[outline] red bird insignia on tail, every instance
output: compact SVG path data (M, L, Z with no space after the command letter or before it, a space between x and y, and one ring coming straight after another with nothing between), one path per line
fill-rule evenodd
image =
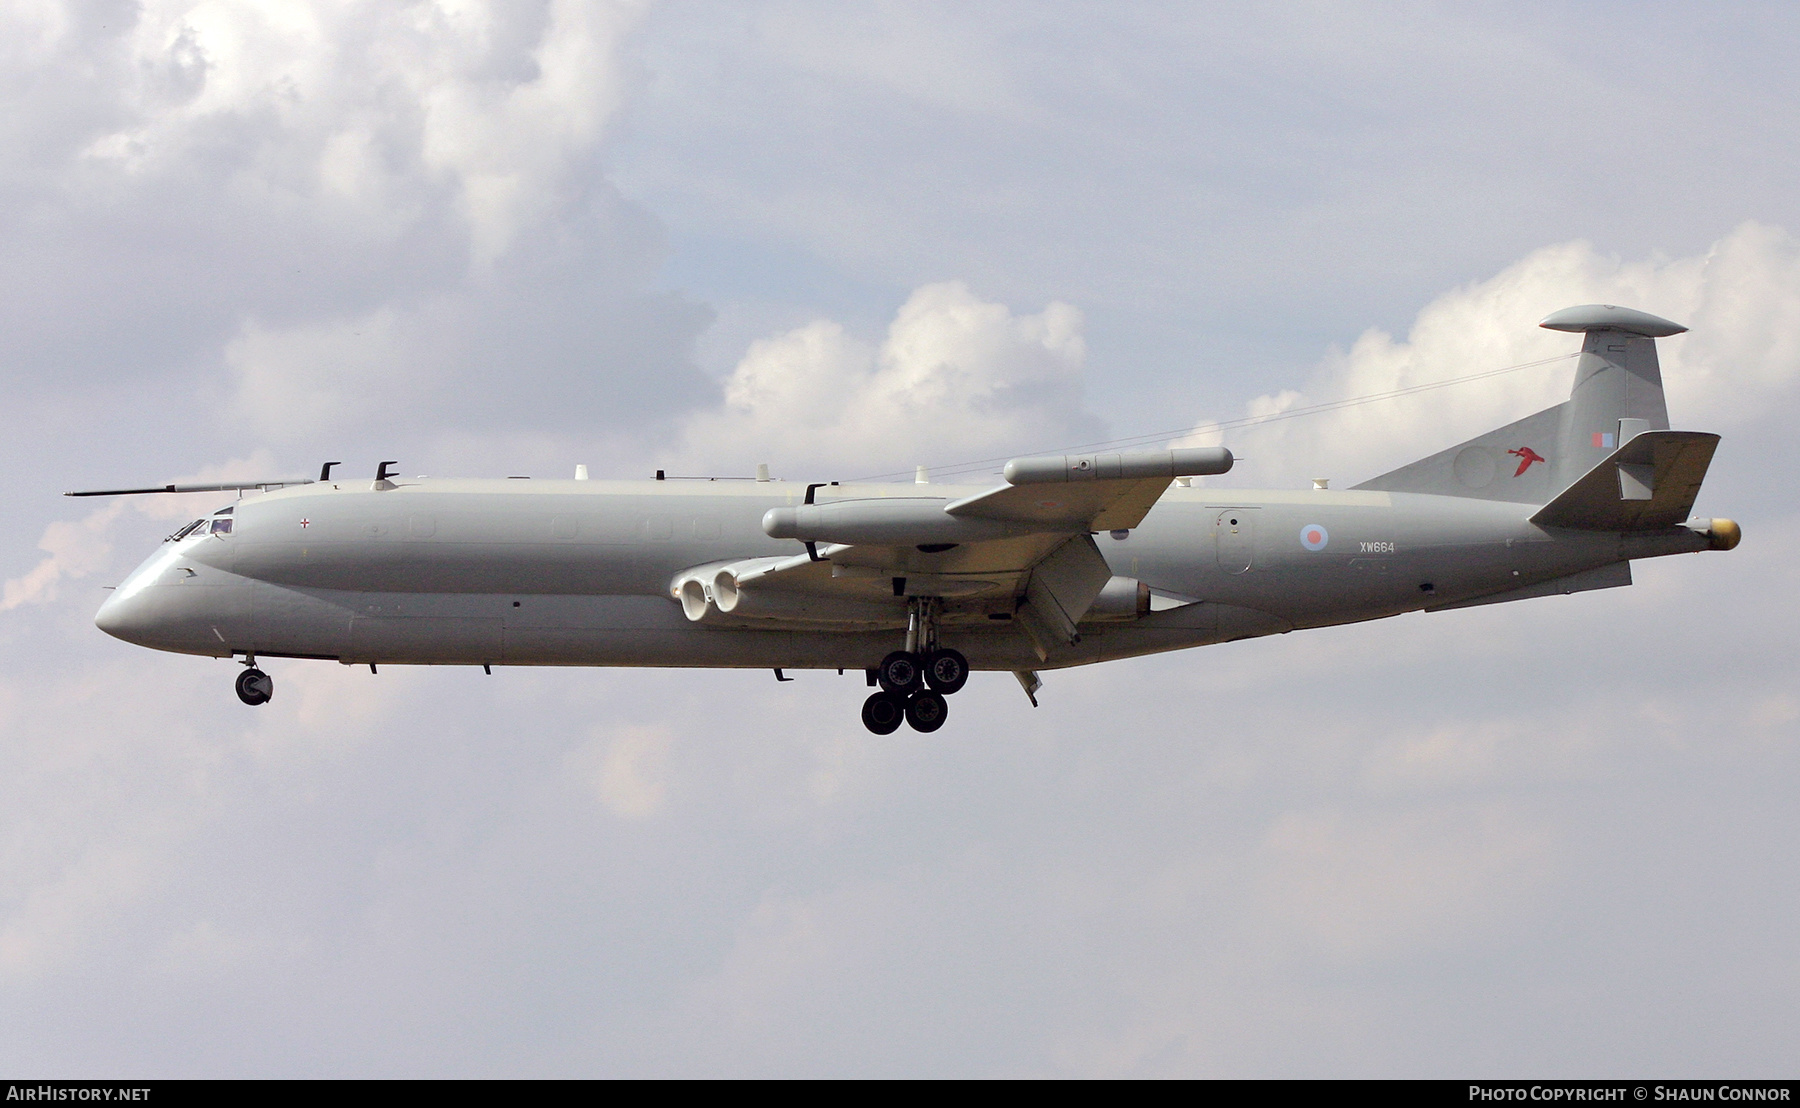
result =
M1519 448L1507 451L1508 455L1516 456L1521 459L1518 467L1514 474L1515 478L1524 474L1531 464L1547 461L1528 446L1523 446Z

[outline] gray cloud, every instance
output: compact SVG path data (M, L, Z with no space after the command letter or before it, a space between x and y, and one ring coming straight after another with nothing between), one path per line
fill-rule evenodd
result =
M1695 253L1747 217L1800 226L1790 189L1795 80L1773 44L1791 38L1792 17L1774 9L1697 24L1681 9L1544 4L1517 8L1304 5L1273 11L1224 5L1134 4L1100 21L1077 6L870 5L840 12L803 2L746 6L666 5L647 18L645 49L657 74L626 131L621 178L678 229L677 271L717 302L816 298L835 283L914 285L955 275L1009 303L1066 299L1087 311L1094 364L1111 382L1100 413L1123 425L1174 393L1203 402L1237 395L1267 374L1310 364L1319 348L1373 324L1395 330L1441 291L1489 274L1547 243L1587 238L1628 256ZM785 259L779 267L710 266L730 246Z
M192 450L162 452L169 426L196 427L227 450L267 444L307 462L349 448L432 456L438 441L474 426L593 439L675 414L708 394L687 353L707 310L652 285L663 248L656 222L612 188L598 170L600 150L631 75L618 50L636 19L636 5L593 3L221 6L171 0L115 10L56 3L12 10L7 30L16 63L7 160L0 360L8 387L22 402L116 404L128 397L152 428L128 434L91 466L186 466Z

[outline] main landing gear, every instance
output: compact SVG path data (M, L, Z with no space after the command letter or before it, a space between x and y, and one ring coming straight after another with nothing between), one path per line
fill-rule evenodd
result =
M936 598L914 598L910 605L906 648L887 655L873 672L880 689L863 704L862 719L869 731L881 735L894 733L903 721L919 732L934 732L947 721L947 697L961 689L968 679L969 667L966 658L958 651L937 645Z
M268 703L272 697L273 681L271 677L256 667L254 657L248 655L245 662L247 668L237 676L235 684L236 694L245 705L258 706Z

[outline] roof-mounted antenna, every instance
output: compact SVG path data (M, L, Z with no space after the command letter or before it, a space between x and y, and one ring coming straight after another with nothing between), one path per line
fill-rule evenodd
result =
M69 491L64 496L83 497L165 493L187 493L254 490L264 491L313 483L309 478L287 478L276 480L246 481L210 484L168 484L163 486L121 489Z
M330 461L323 463L318 481L321 483L328 483L330 480L330 472L333 467L343 464L341 461Z

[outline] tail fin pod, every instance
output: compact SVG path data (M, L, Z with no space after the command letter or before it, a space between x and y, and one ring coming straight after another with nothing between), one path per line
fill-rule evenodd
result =
M1552 313L1539 326L1585 334L1570 400L1355 486L1359 489L1426 493L1545 505L1638 433L1669 427L1654 339L1684 332L1687 328L1647 313L1608 305L1584 305Z

